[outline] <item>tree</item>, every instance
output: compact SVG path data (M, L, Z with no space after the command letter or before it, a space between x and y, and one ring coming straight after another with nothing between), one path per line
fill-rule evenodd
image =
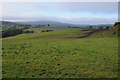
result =
M114 22L116 23L112 26L116 26L119 25L120 27L120 22Z
M20 34L24 33L23 32L23 30L21 29L10 29L12 30L8 30L2 31L2 37L4 38L5 37L14 36Z
M92 26L89 26L89 28L92 28Z
M106 29L109 29L109 26L107 26Z
M50 24L47 25L50 26Z

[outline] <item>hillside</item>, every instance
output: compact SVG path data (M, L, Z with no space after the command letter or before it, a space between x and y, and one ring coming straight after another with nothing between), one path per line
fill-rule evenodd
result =
M114 34L119 35L120 33L120 22L116 22L110 29L112 29L114 32Z
M116 31L119 31L120 29L120 22L117 22L110 28Z
M101 37L96 37L96 35L87 37L85 38L69 38L72 37L76 37L84 35L87 31L78 30L76 29L70 30L66 30L62 29L64 30L58 30L50 32L46 32L27 34L21 34L16 36L5 38L3 38L2 43L3 41L2 52L2 64L3 68L2 71L3 74L3 78L36 78L114 78L118 77L118 38L113 36L107 36L105 33L104 37L100 36Z

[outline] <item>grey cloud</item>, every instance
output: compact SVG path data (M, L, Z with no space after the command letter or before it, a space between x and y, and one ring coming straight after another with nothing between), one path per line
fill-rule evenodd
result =
M111 19L101 18L94 18L90 19L84 18L80 18L75 21L73 20L68 21L69 23L80 24L115 24L113 23L117 21L117 19L115 18Z
M43 14L39 14L33 11L38 10L43 10L41 11L45 10L45 11L49 10L49 9L54 11L55 10L57 9L59 12L64 13L65 11L73 13L76 12L87 12L95 14L100 13L107 14L111 15L109 14L117 14L118 8L118 3L116 2L54 2L44 3L40 2L40 3L18 3L4 4L3 7L3 11L4 15L2 19L5 20L22 20L20 21L34 20L38 21L41 20L45 20L56 21L68 23L83 24L93 24L102 23L104 24L109 23L113 23L117 21L117 19L115 18L107 19L109 18L102 18L102 15L101 18L96 18L92 17L86 18L88 17L72 18L68 19L60 16L51 16L47 15L47 16ZM25 8L25 6L30 6L33 8ZM11 4L13 6L10 6ZM22 4L22 6L20 5ZM7 6L8 4L9 6ZM10 13L7 13L8 12Z
M57 3L54 5L52 2L51 5L57 6L57 7L59 10L70 11L75 11L79 12L82 11L94 13L99 13L97 12L102 13L117 13L118 7L118 3L116 2L60 2L62 3Z

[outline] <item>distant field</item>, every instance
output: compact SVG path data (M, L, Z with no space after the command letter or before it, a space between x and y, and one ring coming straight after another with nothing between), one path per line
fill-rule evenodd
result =
M9 28L7 27L0 27L0 31L7 30Z
M29 29L25 29L28 30L32 30L37 33L41 32L43 30L52 30L56 31L67 30L81 30L81 28L74 28L62 27L54 27L44 26L46 27L41 27L39 28L33 27Z
M17 78L15 77L22 78L117 78L118 76L118 39L115 35L111 34L113 33L112 31L108 31L100 32L93 34L91 36L84 38L73 38L76 37L81 36L85 34L85 32L80 29L75 29L59 27L53 28L52 28L47 27L42 29L40 28L34 28L30 29L33 30L37 33L25 34L21 34L16 36L5 38L3 38L2 56L3 60L2 59L3 71L3 78ZM50 32L45 32L39 33L40 31L46 29L54 29L54 31Z

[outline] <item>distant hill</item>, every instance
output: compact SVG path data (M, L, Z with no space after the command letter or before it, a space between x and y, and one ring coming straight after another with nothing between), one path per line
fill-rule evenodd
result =
M50 24L62 24L60 22L52 21L27 21L23 22L18 22L21 23L34 25L39 25L39 24L43 25L47 24L45 25Z
M24 24L29 24L34 26L37 25L46 25L46 27L49 23L50 26L62 27L66 27L70 26L73 27L77 25L67 23L63 23L54 21L29 21L25 22L18 22Z
M3 23L1 24L6 26L13 27L10 25L15 25L13 26L19 25L17 26L22 25L30 25L34 26L39 25L43 25L48 26L49 23L50 26L61 27L69 27L67 26L72 27L84 27L89 26L98 27L103 26L104 27L108 26L112 26L112 24L100 24L96 25L82 24L77 24L63 23L55 21L30 21L20 22L16 22L4 21L0 21L0 23Z
M72 27L81 27L90 26L87 24L77 24L65 23L54 21L28 21L24 22L18 22L24 24L29 24L34 26L37 25L46 25L46 27L49 23L50 25L50 26L63 27L69 27L67 26Z
M19 23L7 21L0 21L0 24L5 25L17 25Z
M69 27L67 26L72 27L83 27L87 25L80 25L74 24L64 23L53 21L30 21L20 22L16 22L4 21L0 21L1 24L0 25L3 25L3 27L6 26L12 27L12 25L16 26L16 25L20 26L18 25L30 25L34 26L39 25L43 25L48 26L48 23L50 26L61 27Z
M84 27L89 26L98 27L103 26L104 27L108 26L112 26L112 24L99 24L95 25L85 24L77 24L63 23L55 21L27 21L25 22L18 22L24 24L29 24L34 26L37 25L46 25L46 27L49 23L50 25L50 26L63 27L69 27L67 26L74 27Z
M24 26L23 27L27 26L31 26L28 24L24 24L15 22L5 21L0 21L0 27L20 27Z

